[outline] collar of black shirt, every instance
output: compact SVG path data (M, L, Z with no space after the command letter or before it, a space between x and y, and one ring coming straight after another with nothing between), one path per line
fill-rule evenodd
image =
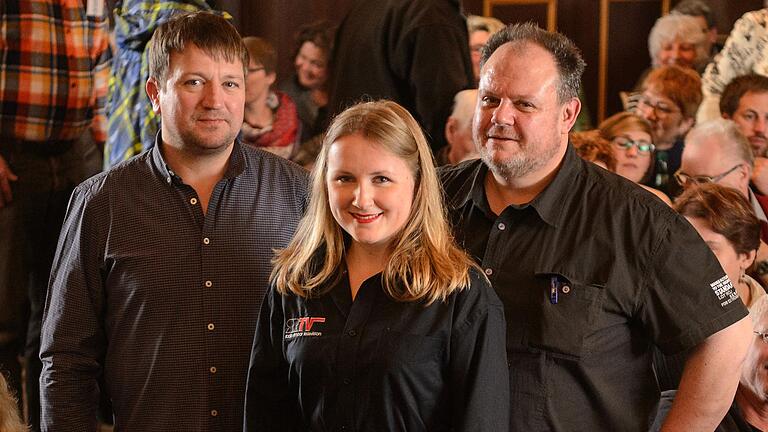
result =
M533 207L541 219L546 223L554 227L560 226L563 217L567 217L562 210L573 195L574 177L578 175L585 163L576 153L570 142L557 173L550 184L533 200L527 204L513 207L517 209L523 209L529 206ZM470 181L466 182L450 200L448 204L452 209L458 209L464 207L469 200L487 215L492 218L496 217L490 209L485 192L484 181L488 171L486 164L479 160L475 160L468 163L467 169L469 172L467 177Z
M247 166L247 159L243 153L245 150L239 139L235 139L227 170L222 179L229 179L237 177L244 172ZM155 144L151 150L152 154L151 160L155 170L165 179L171 179L175 182L181 182L181 180L169 167L165 161L159 145L162 141L161 131L158 131L155 140Z

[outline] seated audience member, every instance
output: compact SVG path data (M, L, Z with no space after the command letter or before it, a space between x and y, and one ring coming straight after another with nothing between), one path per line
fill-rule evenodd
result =
M296 105L299 118L301 122L301 132L300 139L302 143L322 132L321 124L323 116L321 111L326 109L329 97L326 84L329 72L328 64L333 44L333 30L329 22L322 21L302 27L299 31L296 40L297 46L294 58L295 75L289 80L282 83L280 89L289 95Z
M583 159L592 162L601 167L610 171L615 172L616 166L616 159L611 148L611 144L601 136L597 130L573 132L570 135L570 140L577 154Z
M755 157L765 158L768 147L768 139L766 135L766 129L768 125L768 77L756 74L749 74L734 78L724 89L719 104L721 117L733 120L750 143Z
M636 112L651 124L652 128L655 148L654 161L648 181L643 183L663 192L673 199L681 190L674 180L673 175L679 167L684 146L684 136L693 125L695 112L701 100L701 82L697 73L691 69L687 69L676 66L663 66L653 70L646 78L641 86L642 92L639 99Z
M479 80L480 72L480 66L481 50L491 35L500 30L505 26L502 22L495 18L475 15L470 15L466 17L469 36L469 46L475 80L475 86Z
M657 196L667 204L671 204L669 197L662 192L641 183L647 181L651 171L655 148L653 142L651 125L643 118L629 112L620 112L606 119L600 124L598 129L601 136L611 144L611 148L616 160L616 167L613 171L625 178L640 185Z
M417 122L404 108L390 100L357 104L338 115L328 129L314 172L309 208L289 246L276 256L271 290L262 305L249 367L245 409L245 432L263 431L330 430L390 431L401 430L502 431L509 427L509 391L503 306L489 282L468 254L453 242L442 201L442 195L429 146Z
M240 137L244 143L269 151L285 158L290 158L296 149L299 131L299 122L296 111L296 106L287 94L279 91L272 91L270 87L275 81L276 54L272 45L264 39L256 37L247 37L242 40L249 52L250 62L247 68L244 119Z
M719 117L718 107L722 91L735 77L752 73L765 75L768 67L768 50L764 48L768 43L768 7L758 10L745 13L735 24L723 48L713 61L707 66L702 78L703 100L697 114L697 121L701 122Z
M768 209L768 203L763 203L756 195L750 185L750 181L754 160L752 149L748 141L733 121L720 118L696 126L687 134L680 170L674 174L678 184L685 188L702 183L716 183L736 189L740 193L749 201L758 219L762 221L768 221L765 214Z
M650 72L654 69L663 66L676 66L693 69L700 72L706 64L708 57L706 49L706 39L696 19L690 16L675 14L670 14L658 18L649 34L648 41L648 48L651 60L651 66L640 75L636 89L640 88Z
M438 165L454 165L465 160L474 159L479 157L472 136L472 120L477 99L477 89L470 89L458 92L454 98L454 104L452 112L447 120L445 128L445 135L448 145L439 150L436 159Z
M659 17L651 30L648 40L648 47L653 67L674 65L698 70L708 59L706 40L701 28L696 19L686 15L671 14Z
M768 369L766 365L768 361L768 296L762 296L751 305L750 314L753 331L752 341L742 366L742 370L739 383L731 407L714 432L745 432L768 431ZM663 391L659 404L658 414L651 431L656 432L660 430L661 424L669 411L676 395L676 390Z
M12 389L9 386L1 369L0 371L0 432L27 432L28 428L24 424L19 413L17 401L13 394L11 393Z
M768 138L766 134L768 119L768 77L757 74L749 74L734 78L724 89L720 101L720 110L722 117L733 120L750 142L755 158L755 166L752 175L752 182L756 189L755 192L764 195L768 192L768 160L765 155L768 150Z
M717 24L713 12L709 5L704 0L682 0L672 9L671 13L676 14L694 17L705 35L704 45L705 51L708 56L707 63L712 59L719 49L717 43L718 33Z

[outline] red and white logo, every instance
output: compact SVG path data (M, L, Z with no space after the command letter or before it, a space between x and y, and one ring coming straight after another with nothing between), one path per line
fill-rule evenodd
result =
M323 333L316 330L312 331L316 324L325 322L326 321L325 317L302 317L289 319L285 322L285 339L289 339L297 337L308 336L318 337Z

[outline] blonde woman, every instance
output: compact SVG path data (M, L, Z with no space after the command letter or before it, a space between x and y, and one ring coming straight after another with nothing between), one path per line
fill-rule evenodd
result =
M381 101L354 105L335 118L326 135L314 172L310 206L289 246L276 256L272 288L261 308L248 375L245 427L246 431L405 430L505 430L509 425L508 376L505 349L505 324L502 305L483 274L479 272L469 256L454 244L443 212L441 191L427 142L414 118L395 102Z

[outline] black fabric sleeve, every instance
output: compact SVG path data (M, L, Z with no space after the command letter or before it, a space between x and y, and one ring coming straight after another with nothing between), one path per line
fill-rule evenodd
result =
M462 307L466 313L466 321L458 323L451 336L450 349L449 389L452 399L451 413L454 417L452 422L454 431L495 431L506 430L509 426L509 375L506 352L506 326L502 304L485 278L481 276L473 276L472 284L468 291L458 294L468 300Z
M651 337L665 354L673 354L696 346L708 337L747 316L747 310L739 298L733 286L714 255L695 230L683 217L676 215L669 220L668 228L660 231L648 267L644 271L644 283L637 302L640 317Z
M288 377L288 363L284 356L283 343L284 313L282 307L282 296L272 287L262 303L254 338L247 378L245 404L244 432L265 432L298 431L301 420L297 407L298 395L292 392Z
M41 415L41 430L46 431L97 431L96 414L99 393L97 378L100 374L107 344L102 321L104 302L102 270L104 244L99 226L108 223L109 215L103 199L92 200L88 189L82 185L73 192L62 230L54 261L42 323L40 356L43 366L40 379Z

